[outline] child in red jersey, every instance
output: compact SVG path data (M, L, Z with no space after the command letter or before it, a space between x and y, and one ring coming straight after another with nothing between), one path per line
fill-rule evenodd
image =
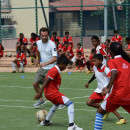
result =
M33 43L33 47L32 45L30 56L31 56L31 65L34 65L34 58L36 61L37 57L37 47L36 43Z
M76 62L76 70L78 70L80 66L80 70L83 70L83 66L84 68L86 61L85 63L85 59L82 55L80 51L79 51L76 56L76 60L75 58Z
M75 126L74 119L74 106L73 102L69 99L63 94L59 92L59 89L61 84L61 80L60 71L61 71L65 70L69 62L68 58L66 56L62 55L61 55L58 60L57 63L58 64L53 67L53 68L49 70L46 77L41 89L40 88L40 92L36 95L35 95L34 99L39 99L42 95L42 94L44 90L45 97L54 104L50 110L45 120L40 123L40 125L51 125L52 121L51 123L50 118L51 118L58 107L60 103L61 104L65 105L69 108L68 109L69 125L68 130L82 130L84 129L80 128L76 125Z
M58 58L60 54L62 49L62 45L59 41L59 39L56 39L55 42L58 55Z
M81 52L81 55L84 56L84 51L82 47L81 49L81 43L77 43L76 55L78 52Z
M130 79L129 81L130 75L130 58L123 50L120 43L117 43L115 42L110 45L110 52L113 59L110 59L108 62L108 66L110 69L111 73L111 77L108 85L102 90L102 94L104 95L107 93L109 94L108 98L104 101L98 109L96 116L95 123L95 125L94 130L100 130L102 129L103 121L103 115L107 113L108 112L112 112L114 111L120 107L124 108L129 114L130 112ZM121 124L123 122L125 121L122 119L120 119ZM111 94L110 92L111 90Z
M61 54L65 54L70 61L74 56L74 54L72 48L66 40L64 43L64 46L63 46Z
M3 54L4 46L3 48L2 44L0 44L0 58L3 57L3 56L4 52Z
M65 37L63 37L63 44L66 40L73 49L73 43L72 38L73 37L69 36L69 32L65 32Z
M103 64L106 65L107 63L108 58L107 60L108 57L106 52L100 45L100 41L98 36L94 35L95 36L92 36L91 40L94 47L96 51L96 54L102 54L103 56Z
M31 33L31 37L29 41L29 44L27 46L27 51L30 57L30 52L31 52L33 48L33 44L36 44L37 41L40 40L37 34L33 33Z
M96 52L96 50L94 49L91 50L91 56L90 54L89 58L86 63L87 69L88 69L87 74L91 73L92 72L91 69L91 67L92 69L94 65L93 61L93 57Z
M16 51L19 49L21 49L22 53L23 51L25 55L26 54L26 50L27 48L28 42L27 38L25 38L23 33L20 33L19 36L16 47Z
M20 49L16 51L19 53L16 55L16 59L13 61L12 62L13 69L12 73L16 73L15 67L15 63L19 69L20 65L21 67L21 71L19 72L24 73L24 67L27 63L26 57L24 53L23 52L22 54Z
M127 45L126 51L130 51L130 37L126 37L126 41Z
M102 88L103 90L104 86L107 86L110 80L109 77L110 79L110 69L104 65L102 64L103 58L104 57L100 54L95 54L93 57L94 61L94 65L93 69L94 71L94 75L92 77L85 86L87 88L88 88L90 83L96 78L97 82L97 87L95 91L93 92L89 98L86 103L87 105L95 108L99 108L100 104L99 103L108 97L108 93L106 96L106 97L102 95ZM118 114L117 111L112 112L119 118L117 119L122 119L120 118L124 119L121 117L122 116ZM106 119L109 113L106 115L105 115L103 119ZM124 120L125 122L125 119Z
M53 37L52 35L51 39L54 43L56 39L59 39L59 43L60 41L60 37L57 37L57 32L53 32Z
M113 31L114 35L112 38L111 42L119 42L122 46L123 41L122 36L121 37L118 33L118 30L115 30Z

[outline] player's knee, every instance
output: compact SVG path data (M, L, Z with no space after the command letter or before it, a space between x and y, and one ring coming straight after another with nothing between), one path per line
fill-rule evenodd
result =
M68 107L69 106L73 104L74 104L70 99L65 105Z

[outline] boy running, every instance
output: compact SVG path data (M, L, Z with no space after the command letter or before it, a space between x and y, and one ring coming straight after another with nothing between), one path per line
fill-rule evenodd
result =
M63 94L59 92L60 84L61 84L61 80L60 71L61 71L65 70L69 62L68 58L66 56L62 55L58 58L57 65L56 65L50 70L49 70L42 86L42 87L37 95L35 95L34 99L39 99L42 95L42 94L44 90L45 97L54 104L50 110L45 120L40 123L40 125L51 125L52 121L51 123L50 118L51 118L58 107L60 103L61 104L65 105L69 108L68 109L69 125L68 130L82 130L84 129L80 128L76 125L75 126L74 119L74 106L73 102L69 99Z

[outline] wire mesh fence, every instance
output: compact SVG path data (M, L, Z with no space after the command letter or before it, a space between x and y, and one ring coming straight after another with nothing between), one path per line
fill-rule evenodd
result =
M2 0L1 3L1 29L2 29L1 33L1 38L13 38L18 37L19 33L23 32L27 38L29 38L31 33L33 32L38 33L38 30L43 26L47 26L48 24L50 31L50 37L54 31L56 31L58 36L62 37L64 36L66 31L69 31L71 36L76 38L76 42L77 41L77 37L79 42L86 37L90 37L93 35L104 36L104 8L107 7L108 13L109 14L106 14L108 17L107 23L108 27L107 29L108 37L111 37L113 34L113 30L117 29L119 32L123 37L130 36L130 15L129 11L130 7L130 1L128 0L121 0L121 2L118 0L109 0L107 1L107 5L103 5L105 0L70 0L63 1L65 0L47 0L46 2L43 0L32 0L28 1L24 0L23 1L7 0ZM83 40L83 43L87 42Z

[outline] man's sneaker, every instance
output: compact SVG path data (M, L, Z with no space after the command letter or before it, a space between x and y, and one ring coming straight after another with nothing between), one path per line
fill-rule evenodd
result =
M103 120L105 120L108 116L110 112L108 112L103 116Z
M66 105L59 105L58 109L63 109L65 106Z
M93 71L88 70L86 73L88 74L92 72Z
M16 71L12 71L12 73L16 73Z
M116 121L116 125L120 125L125 124L127 123L125 119L120 119L117 123Z
M24 73L23 69L21 72L20 70L20 73Z
M75 124L72 126L68 127L68 130L82 130L84 129L79 127Z
M47 121L43 120L45 121L40 122L40 125L45 126L52 125L52 121L51 120Z
M41 105L45 104L47 102L44 100L40 100L39 98L38 102L33 105L33 106L37 108L38 107Z

